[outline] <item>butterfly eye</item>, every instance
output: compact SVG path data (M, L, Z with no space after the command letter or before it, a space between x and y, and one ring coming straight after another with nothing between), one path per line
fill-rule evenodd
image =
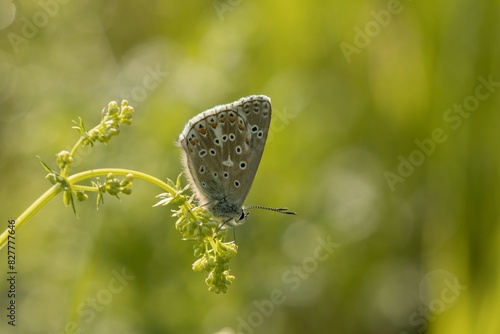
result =
M241 214L238 220L240 221L245 220L248 215L248 213L247 213L242 210Z

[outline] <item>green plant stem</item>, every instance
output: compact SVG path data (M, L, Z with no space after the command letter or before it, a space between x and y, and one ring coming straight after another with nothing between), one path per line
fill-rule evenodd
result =
M82 145L85 139L85 137L81 136L83 137L80 137L76 144L73 147L70 152L70 156L74 158L78 150ZM63 167L61 171L61 176L63 177L67 177L69 172L70 165L69 164Z
M23 223L30 219L33 216L47 203L55 196L62 191L62 190L59 184L56 184L49 189L33 203L15 220L14 230L17 231ZM4 247L7 241L9 233L9 227L0 235L0 249Z
M75 184L75 188L84 187L86 191L97 191L97 189L93 187L83 186L76 186L76 183L101 176L105 176L112 172L113 175L124 176L131 174L137 179L141 179L152 183L175 196L176 190L166 183L159 179L148 174L132 170L112 168L106 168L104 169L98 169L90 170L75 174L67 178L68 183L72 185ZM56 184L49 189L34 202L15 220L14 229L16 232L27 221L31 218L44 206L53 198L62 191L60 184ZM0 236L0 249L4 247L7 242L9 233L9 227ZM185 205L190 205L189 203L185 203Z

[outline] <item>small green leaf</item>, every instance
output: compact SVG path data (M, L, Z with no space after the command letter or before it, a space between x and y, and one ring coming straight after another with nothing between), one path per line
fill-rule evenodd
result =
M57 175L57 173L53 170L46 164L43 162L39 156L36 157L38 157L40 162L45 170L49 173L53 173Z

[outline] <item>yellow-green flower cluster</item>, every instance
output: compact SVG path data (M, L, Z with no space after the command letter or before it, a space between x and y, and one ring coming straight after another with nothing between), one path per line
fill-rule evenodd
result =
M158 196L161 200L155 205L161 205L174 204L179 205L179 210L173 210L173 216L178 218L175 224L176 229L182 234L183 240L189 240L194 242L193 248L195 257L199 258L192 264L192 269L197 272L205 271L209 273L205 281L210 291L217 293L226 292L228 286L234 281L235 277L230 274L229 264L231 260L237 252L237 245L233 242L224 242L227 235L227 231L219 228L221 222L214 218L207 210L199 206L195 208L192 204L192 197L183 194L187 187L182 188L180 181L179 177L175 185L169 179L169 183L175 190L175 194L165 193Z
M72 126L75 129L85 137L84 145L92 145L96 140L105 144L108 144L112 137L119 134L121 125L130 125L134 111L132 107L128 105L128 101L123 100L119 108L116 101L109 102L107 109L105 107L102 111L102 118L100 124L87 132L84 125L83 120L79 117L79 122L75 122L76 126Z

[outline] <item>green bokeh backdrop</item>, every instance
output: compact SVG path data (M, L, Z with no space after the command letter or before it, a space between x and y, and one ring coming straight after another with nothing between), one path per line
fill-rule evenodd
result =
M17 325L7 326L7 249L0 250L0 333L492 333L500 333L500 248L499 207L500 45L499 4L498 0L422 1L263 1L235 0L203 1L79 1L45 0L39 2L0 0L0 167L1 231L50 186L36 156L55 168L55 153L71 147L78 137L70 121L82 117L88 126L99 123L101 109L110 101L127 98L136 111L133 122L106 146L98 144L79 158L72 171L109 167L131 168L163 178L175 179L182 169L174 142L187 120L203 110L256 93L272 97L274 114L270 137L247 204L287 206L300 214L294 217L254 210L247 223L236 230L239 251L230 268L236 279L226 294L216 295L206 290L205 275L191 271L192 244L181 240L167 207L151 208L160 189L136 180L132 195L105 199L105 204L96 212L93 202L77 203L78 220L59 198L49 203L17 233ZM329 242L335 245L328 251L321 246Z

